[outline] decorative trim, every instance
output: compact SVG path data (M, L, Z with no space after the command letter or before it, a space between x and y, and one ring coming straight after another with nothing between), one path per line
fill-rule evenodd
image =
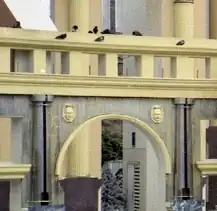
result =
M206 39L185 38L186 45L184 46L177 47L176 44L179 38L153 37L143 36L139 37L131 36L127 36L105 35L105 41L100 43L94 42L94 39L99 36L90 34L86 35L78 33L73 33L67 32L67 39L63 40L54 40L55 36L59 35L59 32L45 32L34 30L29 30L11 29L7 28L10 32L10 34L5 34L5 28L0 28L0 46L7 46L11 48L30 49L44 49L48 51L79 51L87 53L101 53L99 54L108 53L127 54L132 55L153 54L156 56L173 56L185 55L199 57L209 57L217 55L216 40Z
M217 159L208 159L201 161L197 161L196 163L197 167L201 172L202 175L217 175Z
M193 5L194 1L195 0L175 0L174 3L192 3Z
M163 160L164 158L165 170L166 174L170 174L172 165L171 158L169 153L167 147L164 142L158 134L158 133L153 130L149 125L142 121L137 118L130 116L126 115L114 114L107 114L103 115L99 115L89 119L83 123L78 126L69 136L63 144L61 149L58 155L56 165L55 171L55 175L59 181L64 176L61 174L62 170L62 168L65 156L68 150L68 148L78 134L88 125L95 121L106 119L118 119L125 120L131 122L139 127L146 132L151 136L155 146L159 149L162 154Z
M3 179L11 180L12 179L24 179L25 175L30 171L31 167L31 165L29 164L21 164L5 163L1 163L0 161L0 180Z
M147 97L170 98L212 98L216 99L217 95L217 80L211 80L207 79L203 80L179 79L153 79L122 77L113 77L89 76L85 77L60 75L44 75L20 73L0 73L0 94L20 94L24 95L41 94L47 94L65 96L78 96L121 97Z

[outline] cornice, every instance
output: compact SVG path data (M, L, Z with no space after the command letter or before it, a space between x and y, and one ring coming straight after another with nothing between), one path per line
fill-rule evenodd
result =
M208 160L198 161L196 163L197 167L201 172L202 175L217 175L217 159L206 159Z
M0 179L8 179L6 180L15 179L23 179L25 177L26 173L28 173L30 171L31 165L29 164L15 164L11 163L5 164L6 163L2 164L0 162Z
M217 98L217 80L213 80L205 79L207 80L175 79L173 78L169 79L149 79L133 77L116 77L86 76L88 77L83 76L51 75L28 74L24 73L0 73L0 94L21 94L25 95L40 94L45 94L67 96L90 96L113 97L148 97L171 98L180 98L184 97L193 98Z

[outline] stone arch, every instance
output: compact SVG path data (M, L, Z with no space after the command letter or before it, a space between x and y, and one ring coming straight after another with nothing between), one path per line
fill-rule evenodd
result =
M58 155L56 164L55 173L55 174L58 178L61 174L61 169L64 159L64 155L65 157L68 148L79 132L87 125L96 120L111 119L119 119L128 121L134 124L139 127L144 131L148 133L153 139L153 142L155 142L155 144L159 149L163 156L165 166L165 170L166 174L170 174L171 172L171 165L172 167L171 159L170 155L166 146L164 142L156 132L146 123L142 121L135 117L130 116L121 114L104 114L102 115L96 116L89 119L84 122L80 125L72 132L64 143Z

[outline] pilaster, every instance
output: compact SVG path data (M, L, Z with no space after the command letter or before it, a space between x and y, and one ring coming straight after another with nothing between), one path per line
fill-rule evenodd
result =
M33 155L32 162L33 166L32 171L33 174L32 179L33 180L32 185L33 185L32 190L34 192L33 201L48 201L49 195L48 191L51 186L51 182L52 180L48 178L47 174L50 168L50 160L48 155L49 153L48 149L49 143L47 139L47 106L52 102L53 98L53 96L47 95L34 95L33 97L32 95L33 111L33 123L34 127L33 132Z
M190 194L191 193L186 191L193 191L192 190L193 181L192 178L192 124L192 117L191 112L194 101L192 99L182 98L184 99L179 98L181 99L175 99L174 102L175 107L176 111L176 120L175 137L176 141L175 148L175 174L175 193L173 193L177 196ZM188 187L188 190L187 189L186 187Z

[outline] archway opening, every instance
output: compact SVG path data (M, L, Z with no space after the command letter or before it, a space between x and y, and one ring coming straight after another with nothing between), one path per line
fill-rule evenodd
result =
M150 147L152 145L153 153L156 157L158 166L156 166L154 162L150 161L149 163L149 167L152 166L152 168L156 167L155 170L155 175L158 175L160 179L157 183L152 181L152 184L157 184L157 186L152 187L149 185L155 192L161 192L165 195L165 174L171 173L171 162L169 154L167 149L163 141L155 131L144 122L134 117L129 116L125 115L113 114L104 114L106 115L97 116L89 119L85 122L78 126L74 132L70 135L63 145L60 152L57 160L56 169L56 175L60 179L65 176L61 175L61 171L63 164L64 158L69 147L86 126L87 126L95 122L93 121L110 120L124 120L128 122L132 127L134 126L144 134L145 134L146 138L141 138L141 143L146 141L150 145L149 148L145 147L135 147L135 138L133 138L136 134L132 131L130 135L131 137L131 147L125 145L123 152L125 158L123 158L122 166L123 166L122 170L128 173L124 174L129 176L126 179L128 182L133 179L129 177L131 171L131 175L139 172L140 182L141 182L140 186L144 187L139 194L142 200L146 199L146 201L150 199L147 196L147 186L150 182L150 173L148 178L147 175L149 170L151 170L147 168L146 161L150 158L147 158L147 151L150 151ZM157 203L164 207L165 200L162 194L161 199L162 203ZM94 147L94 143L91 142L92 147ZM119 159L115 158L115 162ZM158 187L161 187L161 191ZM134 203L134 209L136 203ZM139 206L141 207L141 203ZM105 162L102 163L105 164Z

